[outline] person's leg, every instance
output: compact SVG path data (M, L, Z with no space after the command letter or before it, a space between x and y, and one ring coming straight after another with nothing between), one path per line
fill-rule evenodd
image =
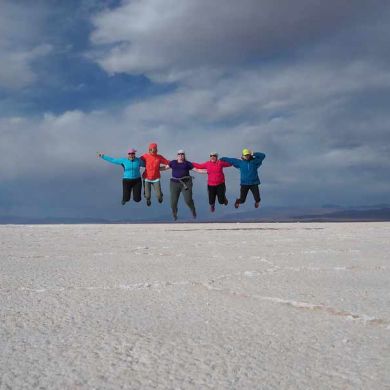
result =
M159 203L162 203L163 199L163 194L161 188L161 184L160 180L158 181L153 183L153 186L156 193L157 198Z
M225 183L222 183L218 185L216 191L217 191L217 195L219 204L222 204L227 205L228 203L228 201L226 197L226 187Z
M258 185L253 185L249 187L253 195L255 202L255 208L258 208L261 200L260 194L259 187Z
M173 218L176 220L177 218L178 207L177 207L180 194L182 186L181 183L173 182L175 181L170 180L170 188L171 200L170 198Z
M209 203L211 212L214 212L215 210L215 204L217 193L216 186L212 186L208 185L208 191Z
M144 181L144 191L147 204L149 207L151 204L151 183L147 181Z
M195 204L194 204L192 191L193 185L192 180L188 180L190 181L186 182L187 190L184 190L183 193L184 198L185 202L190 209L194 218L196 218L196 215Z
M127 179L123 179L122 182L123 189L122 204L123 205L130 200L131 186L130 181Z
M133 200L138 203L139 201L140 203L141 199L142 183L141 178L140 178L133 181Z
M249 185L241 185L240 188L240 198L237 198L235 202L235 208L238 208L239 206L239 204L241 204L245 203L247 196L249 190L251 186Z

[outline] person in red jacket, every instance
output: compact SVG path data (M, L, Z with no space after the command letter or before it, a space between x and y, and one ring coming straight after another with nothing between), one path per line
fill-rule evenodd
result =
M169 162L166 158L162 156L157 153L157 144L152 142L149 146L149 152L141 156L141 158L145 163L145 169L143 174L144 186L144 192L147 204L147 206L151 206L151 187L153 186L157 196L158 202L162 204L163 198L163 194L161 189L160 176L160 170L162 164L164 167L168 166Z
M218 159L218 153L212 152L210 155L210 160L206 162L202 163L198 163L192 162L194 168L201 169L206 169L208 176L208 192L210 209L211 213L215 211L215 203L217 197L220 204L228 205L228 200L226 197L226 190L225 179L223 171L223 168L232 166L232 164L222 161Z

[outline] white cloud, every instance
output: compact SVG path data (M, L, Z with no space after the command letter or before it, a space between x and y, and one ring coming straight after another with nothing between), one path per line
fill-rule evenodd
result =
M118 73L145 74L155 80L181 80L201 67L225 69L250 61L268 58L273 55L279 55L286 51L303 46L322 36L332 36L363 15L367 17L372 12L366 1L356 1L353 7L339 1L317 2L306 0L276 2L272 0L245 0L241 1L231 0L183 0L179 2L172 0L156 0L134 1L123 1L121 6L97 14L93 19L95 29L90 40L98 47L92 57L109 73Z
M355 96L380 84L390 86L388 71L371 72L372 68L361 64L350 64L348 69L340 69L337 74L317 64L306 64L294 67L280 67L266 72L244 71L235 73L234 77L221 78L212 88L197 88L184 85L173 92L129 104L124 109L91 112L71 111L58 115L49 114L33 121L20 118L3 119L0 123L2 142L0 148L1 180L30 176L51 178L61 174L71 176L79 172L89 172L99 176L100 166L96 164L95 153L100 151L113 155L123 155L129 146L136 147L141 154L152 140L158 142L161 152L168 158L174 158L177 148L185 148L190 159L204 161L212 149L224 155L238 156L244 146L267 153L262 176L276 194L287 182L297 194L316 189L326 182L325 193L332 193L332 184L344 180L345 190L361 176L360 169L375 168L382 180L390 167L387 129L390 125L389 115L375 111L370 114L365 125L361 125L361 118L354 115L355 107L348 107ZM367 178L365 184L373 193L377 183L377 177ZM16 152L28 153L28 159L18 159ZM233 171L227 175L236 181L237 177Z
M1 61L0 74L0 87L11 89L18 89L34 83L37 78L36 74L33 69L33 63L38 59L47 55L53 48L44 41L44 36L42 32L42 21L46 14L44 8L38 5L32 9L11 1L2 1L0 5L0 57Z

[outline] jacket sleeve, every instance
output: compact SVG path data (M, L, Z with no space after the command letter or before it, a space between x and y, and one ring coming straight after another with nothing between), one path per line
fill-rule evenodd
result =
M221 162L221 166L224 167L231 167L233 164L229 162L220 160Z
M160 164L164 164L167 165L169 164L169 160L168 160L164 157L160 155Z
M139 159L140 167L145 167L145 161L141 156Z
M255 152L257 153L253 153L253 155L255 159L256 165L258 166L262 165L262 163L265 157L265 154L260 152Z
M240 160L235 158L222 157L220 160L234 166L236 168L240 168Z
M102 159L104 159L104 160L117 165L121 165L123 163L123 159L119 159L113 158L109 156L105 155L104 156L103 154Z
M193 164L194 168L201 169L207 169L207 162L201 163L192 162L192 166Z

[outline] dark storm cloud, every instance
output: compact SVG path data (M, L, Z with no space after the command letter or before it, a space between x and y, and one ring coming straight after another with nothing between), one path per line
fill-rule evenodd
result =
M95 30L92 35L92 41L96 44L113 45L112 49L97 53L96 58L107 71L112 72L146 73L153 77L161 77L165 79L183 78L183 72L202 67L215 67L224 68L249 61L288 57L294 51L332 39L342 32L362 23L374 23L386 7L383 2L356 1L352 3L348 1L331 1L323 2L306 0L290 1L253 0L235 1L218 0L214 1L198 0L168 1L155 0L147 2L125 1L121 7L99 14L94 18Z
M242 148L247 147L267 153L261 174L266 205L342 203L350 204L387 202L390 195L388 172L390 168L390 117L387 106L390 95L389 55L387 49L389 4L381 1L230 1L150 0L105 2L103 8L94 1L84 1L80 9L73 3L79 22L85 21L78 33L68 35L65 27L46 40L39 24L35 27L38 37L27 43L9 27L8 37L14 36L14 46L7 44L7 50L24 50L25 54L45 43L55 52L61 47L77 48L77 56L67 56L66 66L51 67L54 80L65 80L67 85L57 84L70 89L86 82L93 92L89 95L76 92L66 95L73 105L54 105L60 99L60 89L45 87L45 57L38 68L25 61L26 74L13 77L24 82L13 89L31 87L40 82L45 91L45 100L31 118L15 111L0 118L0 154L2 195L0 199L0 214L11 209L13 213L92 216L120 216L120 169L96 159L96 150L121 157L129 146L136 147L142 154L150 141L156 141L165 157L174 158L177 149L185 148L190 160L205 161L212 150L237 158ZM115 89L134 90L132 94L119 94L119 99L105 90L105 82L92 67L97 65L112 78ZM231 167L227 172L229 197L235 197L238 190L238 172ZM205 177L196 176L196 200L205 205ZM30 196L26 201L20 194L20 184L26 177ZM158 208L153 206L148 215L169 214L168 204ZM57 8L57 17L71 18L70 7ZM73 85L66 68L78 70L77 85ZM128 209L139 217L146 211L141 207ZM137 74L147 81L134 88ZM79 57L84 57L89 66L79 66ZM49 8L44 12L54 12L49 3L40 2ZM164 173L164 187L170 174Z

